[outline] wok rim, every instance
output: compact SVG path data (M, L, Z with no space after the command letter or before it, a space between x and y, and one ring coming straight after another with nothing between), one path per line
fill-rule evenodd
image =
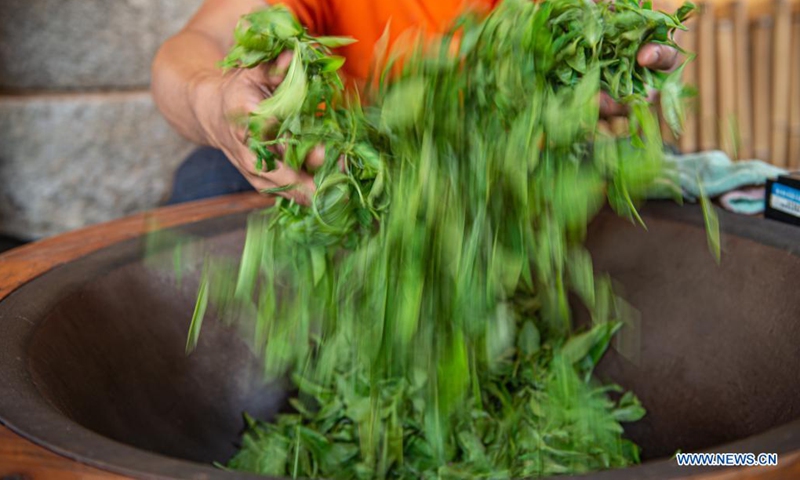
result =
M6 333L0 336L0 408L0 424L38 445L67 458L110 472L140 478L263 479L267 477L237 472L229 472L206 465L142 450L105 437L81 425L58 411L42 394L32 378L25 360L28 345L47 315L39 315L38 321L30 321L24 313L30 310L51 308L81 284L74 280L56 293L42 296L36 287L44 283L58 281L59 277L69 277L69 271L90 264L93 273L139 260L144 234L135 238L115 243L57 267L27 281L0 301L0 320ZM774 221L719 212L723 234L741 237L800 256L800 229ZM666 479L681 478L707 473L743 471L748 467L678 467L673 457L648 461L636 466L561 478L595 479L599 480L653 478ZM706 450L710 452L773 452L784 458L800 456L800 417L792 421L759 434ZM668 202L652 202L642 211L665 220L702 226L704 220L698 206L684 207ZM197 235L212 235L243 226L247 213L233 213L174 227ZM767 473L774 473L787 465L785 459L782 464L762 470Z

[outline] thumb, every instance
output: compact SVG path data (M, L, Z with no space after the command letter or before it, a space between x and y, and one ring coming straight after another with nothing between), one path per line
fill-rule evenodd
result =
M676 66L678 58L678 51L674 48L663 45L653 44L647 44L640 49L637 55L637 61L641 66L657 70L668 71L672 69Z
M288 50L281 53L274 61L262 66L265 75L264 80L267 86L273 89L278 87L283 80L290 65L293 57L293 51Z

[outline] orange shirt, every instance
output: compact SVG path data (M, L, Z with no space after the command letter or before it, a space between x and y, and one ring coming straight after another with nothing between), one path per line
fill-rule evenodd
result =
M276 0L292 10L298 18L308 29L312 35L348 36L357 39L356 43L336 50L337 54L347 57L342 73L359 82L367 79L376 43L382 36L389 21L389 48L405 32L416 28L424 34L441 33L450 26L453 20L468 7L472 8L487 9L493 8L500 0Z

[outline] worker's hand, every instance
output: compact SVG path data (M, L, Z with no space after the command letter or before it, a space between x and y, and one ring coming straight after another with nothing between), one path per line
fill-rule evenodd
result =
M640 49L637 55L637 61L640 66L654 70L669 71L675 69L678 65L678 51L671 47L658 44L647 44ZM600 105L600 114L603 118L625 115L628 111L626 106L618 104L608 95L604 92L601 92Z
M274 62L251 69L237 69L223 75L209 76L198 80L194 88L194 97L192 102L199 122L210 144L222 150L234 165L258 191L294 184L295 188L280 193L280 195L293 199L299 203L308 204L315 188L312 175L304 171L296 171L279 161L275 170L267 172L256 171L256 157L246 145L247 133L246 128L239 122L232 121L253 111L261 101L270 96L281 83L292 59L292 52L284 52ZM324 148L320 146L312 150L305 162L311 168L318 168L324 161ZM276 151L279 156L284 152Z

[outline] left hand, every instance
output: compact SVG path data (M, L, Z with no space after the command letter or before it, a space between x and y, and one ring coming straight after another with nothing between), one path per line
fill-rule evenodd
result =
M657 44L647 44L640 49L637 55L637 61L640 66L655 70L666 71L670 71L676 68L678 64L679 55L677 50L669 46ZM603 118L625 115L627 112L627 107L614 102L605 92L601 92L600 105L600 114Z

